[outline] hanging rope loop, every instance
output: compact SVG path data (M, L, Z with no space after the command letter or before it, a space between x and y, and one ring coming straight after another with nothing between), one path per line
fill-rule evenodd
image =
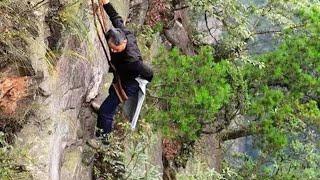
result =
M97 22L97 20L99 24L103 34L105 38L105 40L107 40L105 36L108 28L107 29L107 24L106 15L100 13L105 13L103 7L104 6L100 3L98 6L95 2L94 4L94 0L91 0L92 4L92 8L94 20L94 24L96 28L97 32L98 38L100 42L109 65L114 76L113 86L118 97L121 103L122 103L128 99L128 98L124 90L123 89L121 81L119 76L115 67L112 63L109 57L107 49L108 46L106 45L105 44L102 37L101 38L101 33L99 30L99 28Z

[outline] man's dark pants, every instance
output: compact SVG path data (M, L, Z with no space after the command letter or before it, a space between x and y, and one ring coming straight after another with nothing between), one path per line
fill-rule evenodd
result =
M97 127L103 130L103 134L107 134L111 132L112 130L113 122L113 118L116 112L117 106L119 105L120 101L112 85L109 89L109 95L105 100L101 106L99 110L98 118ZM128 81L123 83L123 87L128 97L129 97L133 96L137 94L139 90L139 85L137 81L133 80L134 81Z

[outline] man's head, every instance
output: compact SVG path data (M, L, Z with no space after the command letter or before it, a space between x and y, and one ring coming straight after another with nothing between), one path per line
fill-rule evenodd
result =
M107 33L106 35L108 44L110 48L113 53L117 53L121 52L125 49L127 44L127 40L125 35L123 31L121 29L117 28L113 29L110 29Z

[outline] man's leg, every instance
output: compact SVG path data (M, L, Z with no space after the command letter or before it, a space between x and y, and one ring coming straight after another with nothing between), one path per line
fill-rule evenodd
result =
M109 95L106 99L101 106L99 110L98 120L97 127L103 129L103 134L107 134L111 132L112 130L113 118L115 114L117 106L119 105L120 101L113 87L112 85L109 90ZM128 97L132 96L137 94L139 90L139 86L138 82L134 81L124 83L123 87Z
M134 80L135 81L132 81L124 83L124 89L128 97L130 97L136 95L137 95L137 94L139 91L139 84L138 82Z
M105 100L100 107L98 117L97 127L103 130L103 134L107 134L111 132L112 130L113 117L114 117L116 110L117 106L119 105L120 101L112 85L111 86L109 89L109 95Z

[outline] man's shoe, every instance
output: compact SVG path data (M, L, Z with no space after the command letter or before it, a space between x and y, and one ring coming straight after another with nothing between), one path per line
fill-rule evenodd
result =
M108 140L108 134L102 134L102 135L98 137L98 138L102 144L102 145L107 146L110 144Z
M100 129L98 129L95 134L96 136L97 137L87 140L87 144L91 147L95 149L100 149L102 145L105 146L106 146L110 144L108 140L108 134L102 133L104 132Z

